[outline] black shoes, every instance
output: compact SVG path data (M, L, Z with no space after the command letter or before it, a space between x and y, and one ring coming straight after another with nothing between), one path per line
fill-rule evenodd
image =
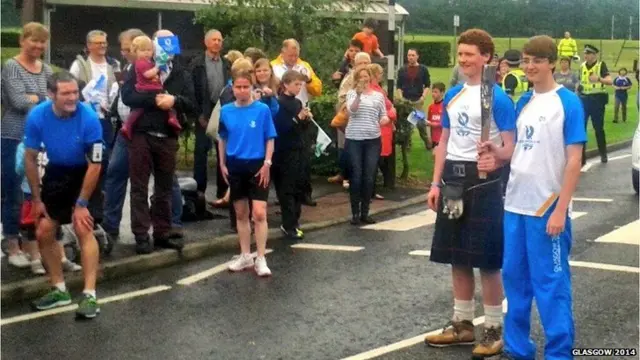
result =
M140 255L153 253L154 248L167 249L172 249L180 251L184 248L184 242L182 238L170 238L169 236L163 237L154 237L153 245L148 235L144 236L136 237L136 253Z

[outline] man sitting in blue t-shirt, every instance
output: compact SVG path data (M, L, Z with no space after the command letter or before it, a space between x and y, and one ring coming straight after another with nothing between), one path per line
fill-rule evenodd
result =
M83 296L78 305L76 316L82 318L94 318L99 312L95 290L97 269L99 261L98 244L93 233L93 217L87 209L99 179L104 147L102 129L97 113L79 101L79 90L77 81L69 72L62 71L53 75L47 82L47 86L50 99L33 108L27 117L25 129L24 142L26 148L25 159L25 170L32 193L32 215L36 222L36 237L39 242L42 256L48 269L53 289L47 294L33 303L35 310L45 310L70 304L71 297L65 285L59 251L55 242L57 229L60 224L72 223L75 232L80 241L84 281ZM49 161L41 184L38 170L37 159L42 143L46 149Z

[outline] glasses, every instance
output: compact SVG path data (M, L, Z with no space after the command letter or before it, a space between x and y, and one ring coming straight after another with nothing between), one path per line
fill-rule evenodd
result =
M89 42L94 45L105 46L108 44L106 41L102 42L95 42L91 41L93 42Z

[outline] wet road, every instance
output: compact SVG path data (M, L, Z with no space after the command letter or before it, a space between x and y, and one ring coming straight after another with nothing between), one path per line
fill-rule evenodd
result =
M101 284L97 294L103 302L102 314L92 322L75 322L72 310L35 318L26 305L2 308L2 359L344 359L366 359L378 356L383 359L469 359L470 348L432 349L422 343L422 334L439 329L451 317L450 268L429 262L426 253L430 248L434 217L422 207L413 207L388 215L372 228L360 229L345 225L307 234L304 245L281 244L273 247L267 259L274 275L267 279L259 279L251 272L232 274L226 272L223 265L232 254L219 255L197 262L138 275L118 282ZM574 204L573 288L577 347L638 347L638 299L640 228L638 220L638 199L633 193L630 180L630 158L624 157L605 165L595 164L583 176ZM542 358L542 335L537 315L534 315L533 335ZM483 315L478 287L476 317ZM630 152L626 149L610 156L624 156Z

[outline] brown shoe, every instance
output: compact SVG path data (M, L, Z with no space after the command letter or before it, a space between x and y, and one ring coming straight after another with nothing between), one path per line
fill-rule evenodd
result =
M473 323L467 320L464 320L459 322L451 321L444 327L441 333L433 335L429 335L425 337L425 343L430 346L435 347L445 347L457 345L473 345L475 341L474 328Z
M472 353L472 357L475 359L482 359L498 355L503 352L504 344L502 336L502 327L491 327L486 329L485 327L482 341L473 348Z

